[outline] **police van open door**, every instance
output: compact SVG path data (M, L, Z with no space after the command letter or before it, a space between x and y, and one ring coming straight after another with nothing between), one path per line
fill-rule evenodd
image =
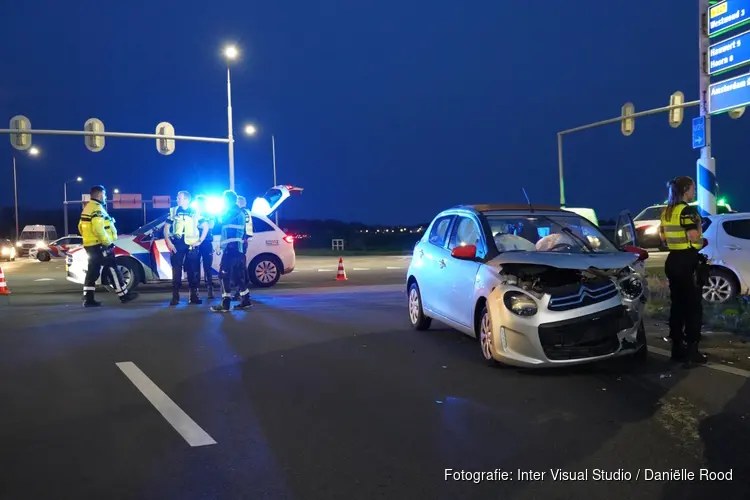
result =
M615 244L621 249L626 246L636 246L636 238L635 225L629 211L622 211L618 217L615 229Z
M256 198L253 202L251 209L252 213L268 217L276 211L283 202L291 196L302 194L304 189L295 186L287 185L278 185L268 190L262 197Z

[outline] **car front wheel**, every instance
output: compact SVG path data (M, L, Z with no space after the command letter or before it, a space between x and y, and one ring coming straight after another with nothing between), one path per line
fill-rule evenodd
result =
M479 317L477 329L477 336L482 354L486 362L495 366L496 362L493 355L494 347L492 329L492 323L489 311L486 305L483 307Z
M413 282L409 288L408 297L408 305L410 322L413 329L421 331L429 329L432 319L426 316L423 310L420 291L416 282Z

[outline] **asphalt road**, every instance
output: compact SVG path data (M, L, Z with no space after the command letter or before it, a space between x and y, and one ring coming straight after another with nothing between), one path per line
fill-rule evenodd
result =
M348 271L349 281L335 282L335 272L299 270L272 289L252 292L258 304L251 311L217 315L200 306L166 307L169 294L162 287L150 288L135 302L123 306L104 292L105 308L81 309L79 287L67 285L56 265L21 262L3 266L13 293L9 302L0 297L0 499L86 498L161 499L415 499L419 498L598 499L749 499L750 387L748 376L708 368L682 369L655 355L642 367L625 361L573 369L538 372L486 366L473 339L437 325L425 333L409 330L403 290L403 269ZM701 469L731 474L731 481L656 480L650 471L700 474ZM477 481L446 479L446 468L454 472L504 472L510 475ZM564 481L552 477L553 470L589 473L585 481ZM597 481L597 470L632 476L628 480ZM519 478L519 470L545 474L536 480Z

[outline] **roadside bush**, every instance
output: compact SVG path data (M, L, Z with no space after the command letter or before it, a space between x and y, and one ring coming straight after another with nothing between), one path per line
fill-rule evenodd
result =
M704 301L704 327L717 330L750 336L750 297L744 296L723 304L714 304ZM669 316L670 304L670 294L667 280L662 269L654 270L648 269L649 300L646 306L646 314L654 318L667 320Z

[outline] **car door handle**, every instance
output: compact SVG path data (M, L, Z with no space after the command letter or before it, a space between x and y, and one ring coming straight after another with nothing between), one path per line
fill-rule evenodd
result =
M438 263L441 269L446 267L446 264L445 259L440 259L439 261L438 259Z
M740 247L736 245L725 245L725 248L730 249L728 250L734 251L741 250L741 247Z

